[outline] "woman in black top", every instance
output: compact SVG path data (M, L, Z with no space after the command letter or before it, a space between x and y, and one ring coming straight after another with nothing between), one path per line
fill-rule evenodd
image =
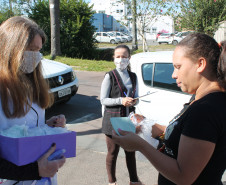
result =
M188 184L203 185L222 185L221 179L226 167L226 95L225 91L226 87L226 40L218 45L214 39L207 35L198 33L195 33L188 36L179 43L174 51L173 58L174 71L172 76L176 81L178 86L185 92L191 94L196 94L195 100L191 102L187 110L178 117L171 121L165 132L165 145L162 149L162 153L158 151L141 138L131 132L119 131L124 136L117 136L115 132L113 134L113 140L125 149L129 151L137 150L143 153L159 172L158 185Z

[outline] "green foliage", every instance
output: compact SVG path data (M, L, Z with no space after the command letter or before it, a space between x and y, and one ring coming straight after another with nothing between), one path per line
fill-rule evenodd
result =
M94 26L92 26L92 14L93 16L92 8L86 3L82 0L60 0L60 36L61 50L62 54L69 57L82 58L93 58L95 55L95 46L93 40L93 34L95 30ZM49 5L47 0L39 0L28 12L28 16L38 23L46 33L48 40L46 44L43 49L46 52L50 52L50 48L51 46L50 41L51 35L50 20Z
M45 33L47 37L47 40L45 45L43 46L42 51L45 55L45 53L50 53L51 47L50 39L51 37L50 19L49 5L48 1L38 1L35 5L26 10L28 14L28 17L32 19L42 28Z
M176 4L176 8L174 9L173 14L178 16L176 17L177 21L176 24L181 26L181 29L186 28L184 29L190 30L188 29L193 30L197 32L202 32L211 35L212 37L215 31L216 31L218 27L220 22L226 20L226 0L177 0ZM175 10L180 13L178 14L175 13Z
M112 48L109 48L105 49L98 49L97 48L96 53L94 58L97 60L100 60L113 61L114 49Z
M17 0L2 0L0 3L0 24L4 21L13 16L20 15L22 15L23 14L21 10L21 7L19 3L21 1Z

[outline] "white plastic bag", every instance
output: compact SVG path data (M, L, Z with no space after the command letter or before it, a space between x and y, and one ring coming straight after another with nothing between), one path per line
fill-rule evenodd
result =
M155 121L141 116L142 115L138 115L133 112L131 112L129 116L128 116L131 120L135 126L137 126L141 125L141 131L142 132L138 133L140 137L141 136L144 139L155 148L157 148L157 147L159 143L159 141L151 136L152 127L155 123Z

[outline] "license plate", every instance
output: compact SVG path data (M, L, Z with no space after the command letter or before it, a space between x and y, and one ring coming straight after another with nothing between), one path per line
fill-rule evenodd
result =
M67 95L71 94L71 88L68 88L58 91L58 97L60 98Z

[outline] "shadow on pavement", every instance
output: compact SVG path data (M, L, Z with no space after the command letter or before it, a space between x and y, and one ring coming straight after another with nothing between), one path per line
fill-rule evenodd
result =
M85 122L97 119L101 117L102 117L101 112L101 105L99 100L97 96L88 96L80 94L76 94L75 96L71 98L71 100L64 104L58 104L51 107L50 109L46 110L46 119L48 119L53 116L61 114L64 114L67 120L67 123L73 124Z
M101 130L102 129L94 129L92 130L82 131L78 132L80 131L76 132L77 137L78 136L87 135L95 134L99 134L102 133Z

